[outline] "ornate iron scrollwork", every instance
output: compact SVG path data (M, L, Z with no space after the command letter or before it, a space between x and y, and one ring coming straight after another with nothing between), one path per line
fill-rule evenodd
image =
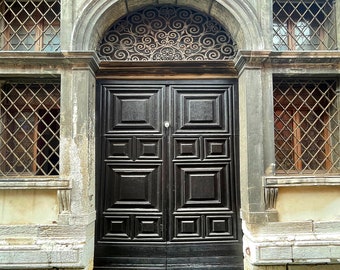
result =
M219 23L207 15L194 10L182 7L165 5L166 6L151 6L127 15L116 22L105 34L100 44L97 49L97 53L101 60L140 61L195 61L218 60L226 60L234 58L237 51L237 47L229 32L222 27Z

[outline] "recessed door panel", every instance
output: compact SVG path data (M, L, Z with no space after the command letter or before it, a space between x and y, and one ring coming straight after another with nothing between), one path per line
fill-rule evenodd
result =
M174 113L175 133L179 133L183 132L187 133L208 132L229 132L230 124L230 120L228 106L230 102L230 93L232 89L228 86L220 87L221 86L203 85L198 86L172 86L172 89L174 97Z
M106 123L106 133L124 133L128 132L151 133L161 133L162 117L162 97L163 91L162 87L154 86L136 86L130 87L125 85L112 87L112 86L107 85L102 87L105 92L105 102L104 106Z
M198 212L206 210L209 208L218 210L221 208L225 210L231 210L231 199L228 195L230 194L230 171L228 164L220 163L221 164L186 163L184 164L175 164L175 195L176 206L175 211L194 211Z
M104 195L105 211L116 211L113 209L142 209L146 210L148 209L161 211L160 207L161 203L161 169L160 165L144 164L134 164L133 166L125 164L119 164L109 163L106 168L105 189Z

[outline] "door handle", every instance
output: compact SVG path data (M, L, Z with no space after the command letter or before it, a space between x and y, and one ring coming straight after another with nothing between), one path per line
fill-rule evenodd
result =
M170 123L167 121L164 122L164 127L167 128L171 127L170 126Z

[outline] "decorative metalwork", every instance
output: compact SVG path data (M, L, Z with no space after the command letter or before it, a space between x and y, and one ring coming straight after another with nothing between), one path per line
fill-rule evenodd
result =
M273 44L274 50L282 51L283 50L331 50L336 48L336 25L335 2L334 0L327 0L323 1L317 0L296 0L292 1L280 0L273 0Z
M0 90L0 176L19 176L48 175L59 175L59 147L60 113L60 83L19 83L15 82L4 84Z
M5 1L0 1L0 50L15 51L38 51L51 52L60 51L60 0L38 0L7 0Z
M331 174L340 172L340 121L339 94L336 90L336 81L323 79L319 80L315 79L308 80L302 79L293 79L283 78L274 80L274 116L275 138L275 151L277 166L276 174Z
M236 55L237 49L236 45L231 36L219 23L207 15L184 7L165 5L167 6L152 6L135 12L124 17L115 23L107 32L97 49L97 53L102 60L146 61L189 61L212 60L225 60L233 58Z

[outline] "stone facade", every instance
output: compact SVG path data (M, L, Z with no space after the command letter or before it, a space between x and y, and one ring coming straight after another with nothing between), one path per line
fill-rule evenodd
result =
M340 177L293 176L277 177L273 168L275 164L273 114L273 75L298 76L302 77L325 76L340 80L340 54L338 50L276 52L272 48L272 0L227 1L209 0L205 1L189 0L61 0L61 51L53 53L0 51L0 84L8 78L59 78L61 85L60 153L60 176L51 178L12 178L0 177L0 269L43 269L47 268L70 269L92 269L95 229L95 156L95 125L96 119L95 96L96 74L101 64L94 50L109 26L122 16L139 8L152 4L176 4L194 8L208 14L217 20L231 33L238 45L239 51L233 62L238 73L239 92L240 166L241 214L243 225L245 270L267 270L340 269L340 215L338 209L340 190ZM340 44L340 21L336 24L337 48ZM340 18L340 1L336 0L336 17ZM172 73L167 78L173 79L181 76ZM183 78L191 74L181 74Z

